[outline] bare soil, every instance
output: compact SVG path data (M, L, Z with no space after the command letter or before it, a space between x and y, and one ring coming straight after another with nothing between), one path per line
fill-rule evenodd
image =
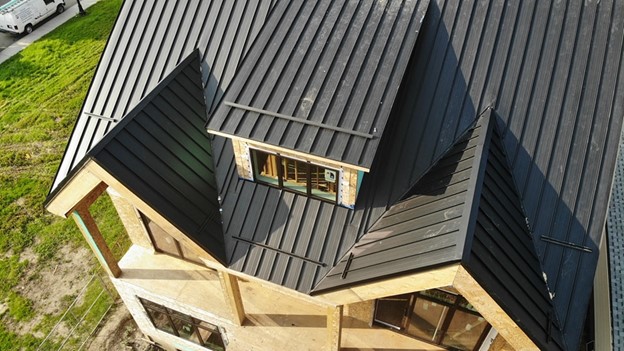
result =
M20 261L28 261L25 277L16 290L24 297L31 301L33 310L37 311L37 315L32 319L26 322L8 323L9 329L18 334L30 333L39 338L47 337L42 332L35 330L46 314L56 315L64 313L68 306L88 283L93 275L89 268L95 266L91 261L93 257L92 253L86 247L76 247L68 245L62 247L52 265L41 268L38 264L37 255L29 248L20 254ZM146 340L123 303L117 302L108 313L94 335L89 341L85 349L96 351L104 350L111 351L141 351L156 350ZM55 336L67 336L71 329L64 323L60 323L55 332ZM0 316L6 311L7 305L3 303L0 306Z
M14 324L12 328L14 332L21 334L31 333L37 337L46 337L39 331L34 331L35 327L41 322L46 314L55 314L62 313L67 307L68 301L72 301L73 299L87 283L90 277L89 268L93 265L87 264L92 257L90 251L83 247L73 247L68 245L61 248L58 255L59 259L55 261L53 265L41 268L38 264L36 254L29 248L20 254L20 261L28 260L28 265L24 279L15 290L33 303L32 307L37 313L34 318L29 321ZM61 335L68 333L67 327L61 324L57 330Z
M111 351L141 351L156 350L146 340L123 303L119 303L109 313L104 323L93 338L87 350L94 351L106 350Z

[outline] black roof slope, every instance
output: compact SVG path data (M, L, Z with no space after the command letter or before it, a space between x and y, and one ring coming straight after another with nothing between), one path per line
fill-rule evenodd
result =
M395 189L406 189L442 154L474 119L475 112L491 105L495 110L511 169L550 290L554 295L553 302L570 349L576 349L589 300L598 254L598 245L603 231L623 112L622 63L624 1L585 2L527 1L488 2L439 0L430 4L409 76L409 96L402 105L406 131L395 138L397 150L386 154L397 159L387 162L397 165L395 180L406 184ZM574 243L570 247L559 243Z
M54 180L50 192L54 191L62 180L73 170L87 152L99 142L116 124L124 116L186 57L198 47L201 54L202 80L205 87L204 92L207 109L213 108L232 78L242 58L248 50L273 6L274 0L242 1L212 0L200 1L181 0L177 1L125 1L104 51Z
M346 1L323 0L319 1L298 1L279 2L225 95L224 101L209 118L208 130L295 150L369 169L390 113L430 0Z
M195 51L176 68L90 151L86 154L159 213L216 258L225 262L225 252L212 158L210 142L204 128L205 118L205 109L198 51Z
M472 215L476 222L467 235L466 251L463 258L464 266L495 300L535 342L543 350L566 350L562 334L548 290L532 238L528 230L524 212L509 169L498 128L493 128L484 166L484 172L475 202L478 207Z
M331 270L314 289L315 293L320 291L382 278L383 277L412 272L442 264L461 261L463 253L463 243L466 239L466 217L465 208L466 202L471 203L471 179L479 167L474 163L479 161L476 153L478 144L483 142L488 128L480 123L465 134L445 155L414 187L407 198L393 205Z

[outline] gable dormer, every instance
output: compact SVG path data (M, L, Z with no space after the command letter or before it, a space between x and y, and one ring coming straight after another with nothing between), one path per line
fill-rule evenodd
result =
M317 2L303 1L279 2L246 57L219 105L210 115L207 126L208 132L232 138L239 177L315 197L352 208L357 198L358 185L371 166L388 120L427 8L428 1L338 2L326 0Z

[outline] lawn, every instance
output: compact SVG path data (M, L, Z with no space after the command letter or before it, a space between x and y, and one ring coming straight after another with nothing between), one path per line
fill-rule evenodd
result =
M87 16L74 18L30 46L0 66L0 184L0 283L0 349L35 349L41 341L41 336L59 316L49 315L31 330L16 332L20 325L33 320L40 312L33 308L34 304L17 289L32 281L35 285L38 272L64 258L59 253L65 245L86 245L74 223L46 213L42 206L61 158L69 136L86 94L99 59L121 4L122 0L102 0L90 8ZM103 232L117 235L123 230L118 223L112 223ZM111 205L103 203L93 210L106 218ZM37 259L25 259L26 253Z

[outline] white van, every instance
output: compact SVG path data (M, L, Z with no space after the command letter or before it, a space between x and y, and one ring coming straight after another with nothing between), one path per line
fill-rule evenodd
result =
M50 16L56 13L62 13L65 8L65 0L11 0L0 7L0 31L16 34L25 33L31 33L35 25Z

